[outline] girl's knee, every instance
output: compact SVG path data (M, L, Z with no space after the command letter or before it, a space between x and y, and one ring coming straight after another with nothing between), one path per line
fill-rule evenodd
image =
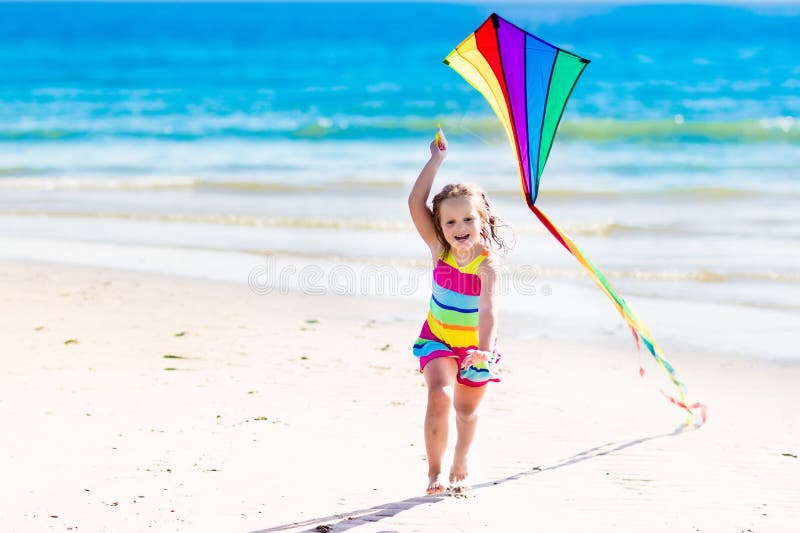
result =
M477 417L478 409L486 390L485 388L468 388L464 387L458 389L455 394L454 405L457 417L462 420L467 421L471 420Z
M478 405L467 405L456 403L455 406L455 410L457 418L463 421L469 421L473 420L477 418L478 412Z
M437 411L446 411L450 408L452 400L450 395L444 387L432 387L428 389L428 408Z

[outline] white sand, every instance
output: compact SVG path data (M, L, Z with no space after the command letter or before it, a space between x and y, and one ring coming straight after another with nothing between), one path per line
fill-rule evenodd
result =
M651 531L790 532L800 525L800 463L799 366L687 353L668 354L695 397L709 404L709 422L699 430L680 431L685 416L658 394L660 368L643 358L649 378L641 381L632 342L621 343L614 351L581 342L515 341L511 331L504 345L503 381L486 395L471 463L473 490L465 497L423 497L426 469L422 436L425 390L410 351L425 311L418 301L298 295L257 296L244 287L87 268L0 262L1 322L0 419L4 424L0 455L0 531L226 531L308 531L327 524L335 531Z

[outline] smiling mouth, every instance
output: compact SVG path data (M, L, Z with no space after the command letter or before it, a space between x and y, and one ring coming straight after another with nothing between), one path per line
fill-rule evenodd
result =
M469 234L465 234L463 235L455 235L454 238L457 242L465 242L469 238Z

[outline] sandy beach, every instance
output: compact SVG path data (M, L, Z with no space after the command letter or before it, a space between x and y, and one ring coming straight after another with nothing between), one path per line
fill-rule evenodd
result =
M417 299L288 294L259 295L240 285L96 268L4 261L0 266L3 337L0 412L5 427L0 463L4 475L0 511L2 531L229 531L252 532L335 531L632 531L789 532L800 522L800 417L796 410L800 365L677 351L668 355L695 397L709 405L709 421L697 431L684 426L685 416L658 393L660 369L645 359L646 379L639 379L637 355L629 340L610 347L587 342L519 338L512 316L503 325L504 379L487 394L470 463L472 489L464 496L424 497L426 464L421 430L426 391L409 350L425 311Z

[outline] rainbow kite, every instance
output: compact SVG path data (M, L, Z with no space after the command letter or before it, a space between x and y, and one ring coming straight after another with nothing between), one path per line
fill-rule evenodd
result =
M552 45L508 22L496 14L492 14L480 27L471 34L444 59L444 63L455 70L486 98L503 125L515 154L523 193L528 206L550 232L581 264L613 303L631 330L638 348L642 342L656 361L663 367L678 390L678 398L663 394L671 401L685 410L692 416L699 414L702 424L706 419L706 407L699 403L689 404L686 395L686 387L676 376L673 368L664 358L662 352L645 326L626 302L613 288L603 274L581 252L569 236L556 226L535 204L538 194L540 178L549 154L558 125L571 92L589 61ZM645 371L640 366L640 375Z

